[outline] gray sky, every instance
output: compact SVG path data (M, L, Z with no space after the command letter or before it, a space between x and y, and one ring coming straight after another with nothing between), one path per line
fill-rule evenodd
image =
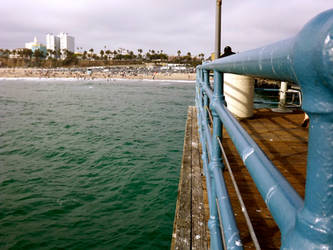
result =
M193 56L202 52L206 55L214 50L215 0L0 0L1 11L0 18L0 48L6 48L11 49L24 47L25 42L31 42L36 35L40 42L45 44L45 35L50 32L57 34L62 31L67 32L75 37L76 47L83 47L86 51L93 47L96 52L105 47L113 50L120 47L132 50L136 53L139 48L145 51L149 49L162 50L171 55L176 55L177 50L181 50L183 54L191 52ZM222 0L222 46L230 45L237 52L262 46L292 36L301 29L306 22L319 13L333 7L333 0Z

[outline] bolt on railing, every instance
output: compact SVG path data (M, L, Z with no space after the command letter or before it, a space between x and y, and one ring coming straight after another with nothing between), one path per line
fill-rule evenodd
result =
M223 244L229 249L243 249L222 173L223 165L218 141L222 139L222 123L231 138L280 230L282 239L281 249L328 249L333 248L333 8L320 14L307 23L295 37L272 44L265 47L222 58L197 67L196 103L198 110L198 118L200 137L203 149L203 163L206 176L210 211L209 227L211 236L211 249L221 249ZM303 93L303 110L309 115L311 122L309 134L305 196L304 201L292 187L228 110L224 104L223 89L223 73L230 73L261 77L283 81L293 82L300 85ZM211 135L207 111L208 105L211 109L213 120L213 135ZM209 71L214 71L214 90L210 88ZM225 239L222 243L217 208L222 218L222 233Z

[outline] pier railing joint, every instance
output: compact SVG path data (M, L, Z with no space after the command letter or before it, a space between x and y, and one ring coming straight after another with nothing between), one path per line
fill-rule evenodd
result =
M220 158L219 158L212 160L209 164L209 170L213 172L215 168L219 168L224 169L224 164L222 163L222 159Z

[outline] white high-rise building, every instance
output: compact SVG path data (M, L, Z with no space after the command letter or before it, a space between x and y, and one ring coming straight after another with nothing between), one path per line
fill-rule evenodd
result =
M74 37L68 35L68 33L61 32L58 36L60 40L60 49L61 51L65 50L65 49L69 51L74 52L75 48L75 42Z
M60 39L59 37L54 35L51 33L50 33L46 35L46 46L48 50L56 51L60 49Z

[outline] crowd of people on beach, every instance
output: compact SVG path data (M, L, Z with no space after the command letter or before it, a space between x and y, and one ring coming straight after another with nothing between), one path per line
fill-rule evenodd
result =
M184 80L195 80L195 68L188 68L180 70L167 69L160 67L141 67L129 66L123 67L117 66L119 67L105 67L83 68L54 68L50 69L40 68L0 68L0 77L24 77L47 78L72 78L85 80L90 79L92 80L101 78L106 79L118 78L135 79L161 79Z

